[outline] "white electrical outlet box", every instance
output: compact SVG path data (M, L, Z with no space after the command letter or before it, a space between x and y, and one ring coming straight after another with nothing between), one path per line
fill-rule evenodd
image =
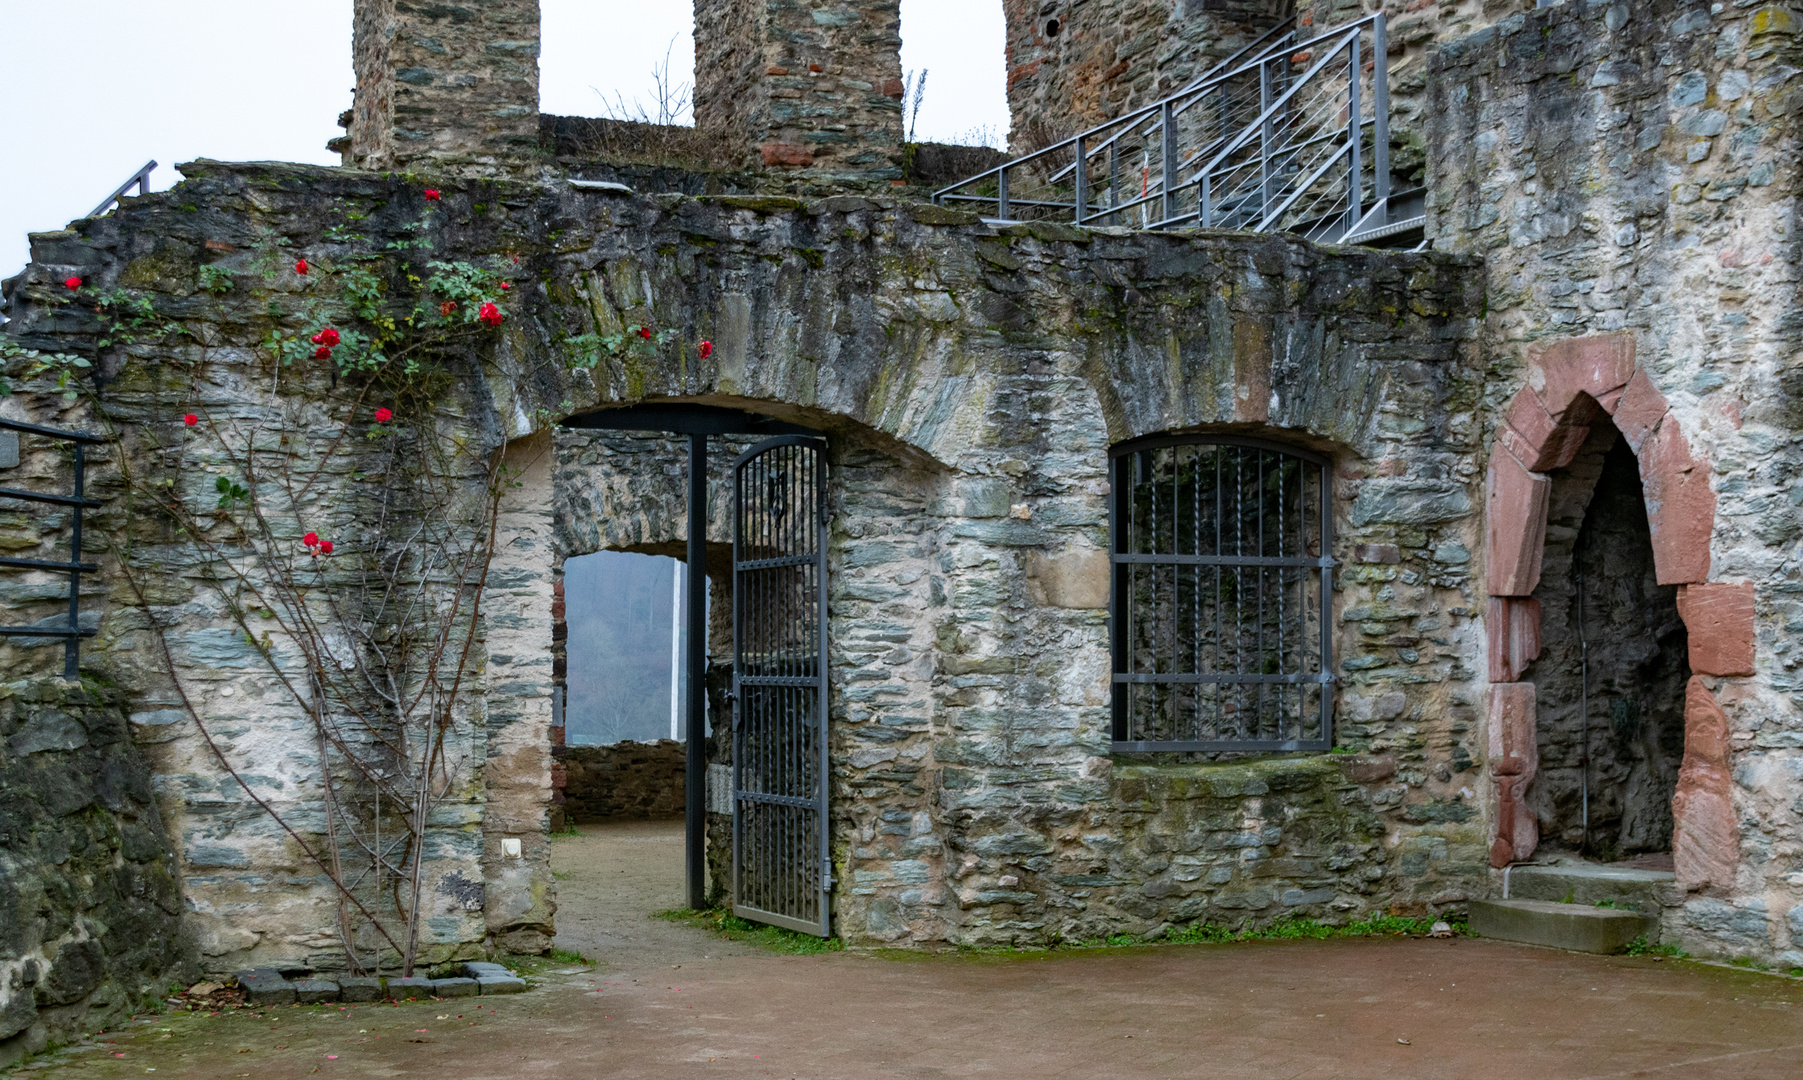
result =
M502 843L502 853L505 858L520 858L522 853L521 840L517 838L503 838Z

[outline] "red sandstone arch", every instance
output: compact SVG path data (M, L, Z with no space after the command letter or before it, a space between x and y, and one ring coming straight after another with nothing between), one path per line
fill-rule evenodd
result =
M1716 504L1706 460L1694 457L1678 420L1645 371L1637 366L1632 334L1609 334L1557 340L1543 347L1529 362L1527 384L1516 394L1496 432L1487 477L1487 570L1490 701L1489 759L1496 795L1491 865L1498 867L1530 857L1538 843L1538 825L1524 798L1537 768L1535 686L1517 680L1540 651L1540 605L1531 595L1540 581L1551 470L1570 464L1594 424L1612 420L1637 456L1644 489L1658 583L1679 586L1678 609L1687 626L1692 677L1687 687L1685 749L1674 801L1674 861L1680 884L1689 889L1730 886L1738 859L1739 840L1731 798L1726 717L1702 677L1753 675L1754 607L1751 583L1708 583Z

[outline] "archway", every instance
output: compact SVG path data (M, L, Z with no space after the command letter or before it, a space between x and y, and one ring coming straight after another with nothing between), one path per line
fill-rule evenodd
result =
M1645 370L1636 365L1632 335L1615 334L1564 339L1547 344L1530 362L1527 383L1516 395L1497 429L1489 466L1487 499L1490 701L1489 762L1496 790L1491 864L1499 868L1532 856L1541 841L1533 787L1540 765L1537 686L1525 677L1542 652L1542 600L1536 596L1542 581L1554 471L1569 469L1607 417L1635 459L1642 485L1656 586L1676 586L1676 608L1687 632L1690 676L1685 683L1683 756L1671 802L1674 864L1680 884L1689 889L1729 886L1738 862L1738 836L1729 784L1727 721L1706 678L1753 674L1753 597L1751 584L1708 582L1716 502L1706 463L1693 455L1679 422Z

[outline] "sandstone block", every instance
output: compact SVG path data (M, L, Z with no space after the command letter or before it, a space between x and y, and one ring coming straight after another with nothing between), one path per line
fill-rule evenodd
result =
M1642 446L1639 458L1654 553L1656 577L1660 584L1685 584L1705 581L1709 573L1716 498L1709 484L1707 465L1693 457L1685 437L1677 422L1668 414Z
M1753 583L1699 583L1683 586L1678 593L1678 610L1687 627L1690 663L1693 673L1700 675L1729 676L1747 676L1755 673L1755 599Z
M776 166L795 166L806 167L814 164L814 154L807 148L798 144L768 143L760 147L760 153L763 164L767 167Z
M1673 842L1674 867L1680 887L1693 892L1707 887L1726 888L1732 885L1739 855L1739 836L1732 800L1732 783L1729 768L1729 734L1725 714L1701 677L1693 676L1687 686L1685 720L1685 753L1673 800L1674 829Z
M1487 572L1487 592L1493 596L1530 596L1539 582L1544 549L1549 483L1548 477L1530 471L1509 452L1502 450L1492 453L1487 484L1487 522L1489 557Z
M1495 835L1491 846L1490 863L1497 868L1530 857L1538 844L1538 821L1525 796L1538 768L1536 736L1537 705L1533 683L1492 684L1490 695L1488 756L1496 791Z
M1637 369L1611 410L1615 424L1627 440L1631 449L1638 454L1647 438L1669 411L1669 406L1663 395L1653 384L1644 370Z
M1099 548L1075 547L1056 553L1030 551L1026 560L1029 598L1036 604L1067 609L1104 609L1108 607L1112 580L1112 567L1108 552Z
M1547 412L1560 424L1584 425L1595 412L1598 399L1624 386L1635 372L1635 341L1631 334L1621 333L1562 339L1547 346L1529 365L1529 384L1536 389Z
M1537 599L1530 597L1491 597L1488 606L1489 678L1494 683L1514 683L1541 652L1541 605Z

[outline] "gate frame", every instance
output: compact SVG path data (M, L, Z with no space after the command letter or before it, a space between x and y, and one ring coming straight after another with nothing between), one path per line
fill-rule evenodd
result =
M828 743L828 587L827 440L819 435L785 434L761 441L737 456L732 465L733 501L733 668L732 701L733 760L732 765L732 903L735 916L822 937L831 937L831 899L834 883L830 852L830 755ZM744 765L741 681L744 669L740 659L741 633L745 610L740 582L742 521L745 510L740 472L747 463L774 449L790 445L807 446L815 451L815 482L819 493L815 561L819 590L816 628L817 670L815 684L819 758L814 808L817 819L818 899L819 922L814 923L740 903L743 833L741 771Z

